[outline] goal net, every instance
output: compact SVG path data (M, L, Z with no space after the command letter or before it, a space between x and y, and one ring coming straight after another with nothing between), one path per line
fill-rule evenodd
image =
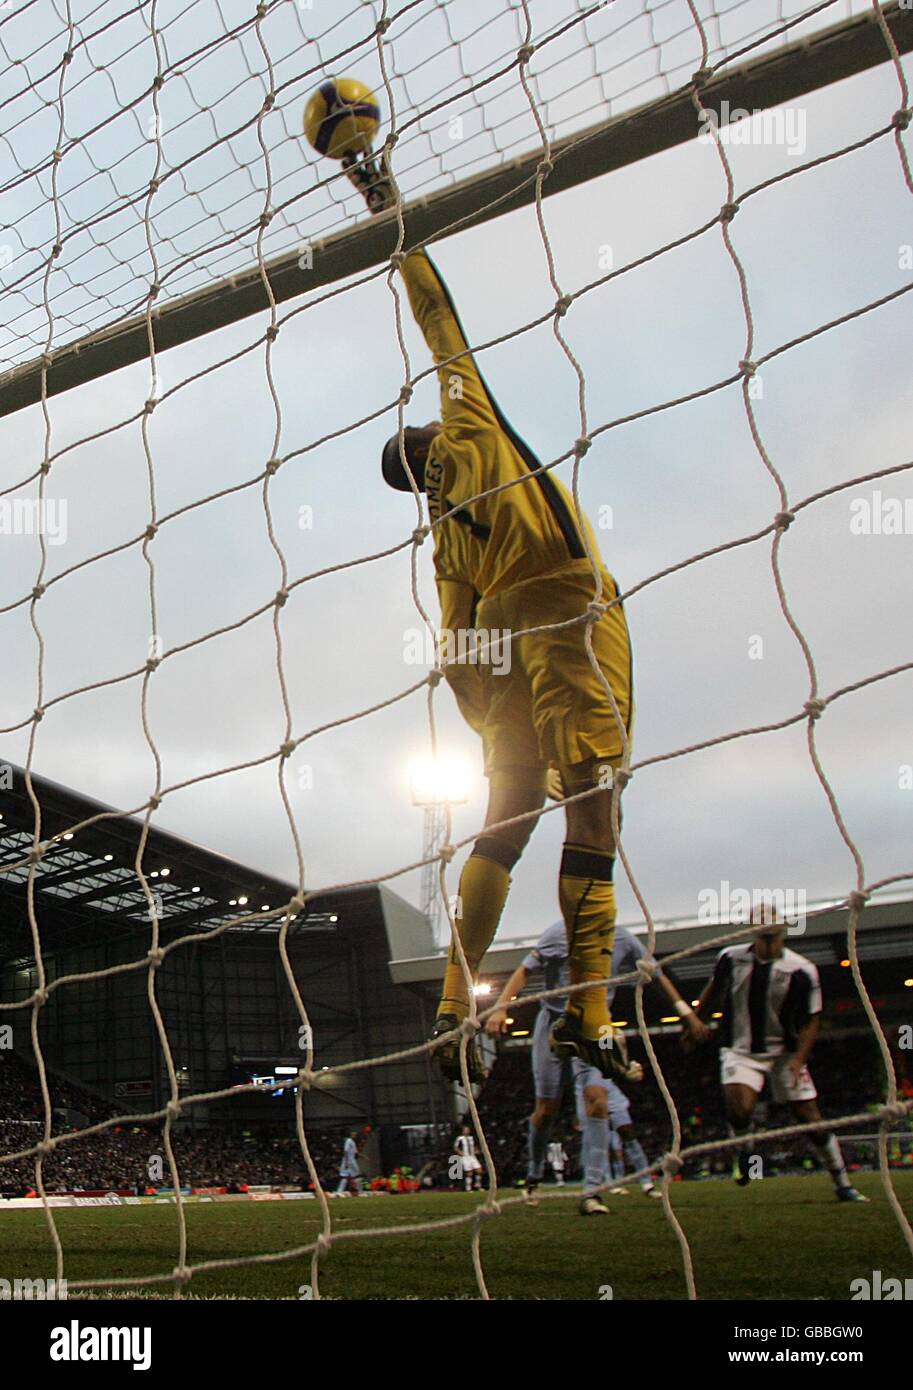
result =
M310 1255L314 1290L332 1245L381 1232L337 1227L308 1144L307 1093L338 1076L428 1052L430 1044L325 1069L286 944L293 925L327 886L414 880L423 866L407 856L379 867L391 777L407 725L433 754L449 718L438 659L421 671L403 664L404 631L435 634L428 519L420 498L377 503L379 442L408 421L435 415L435 376L408 322L396 268L414 245L450 246L473 351L491 378L510 375L508 413L545 444L540 471L564 476L577 503L639 563L623 594L644 669L644 755L628 743L614 795L619 864L654 957L662 858L637 857L637 816L668 844L699 836L713 796L692 797L689 768L704 757L711 777L740 783L732 804L772 839L788 824L807 858L823 857L850 913L845 953L885 1067L885 1100L876 1109L883 1186L911 1252L913 1236L893 1189L885 1136L912 1108L899 1096L887 1040L858 963L857 928L869 899L913 879L898 831L884 852L855 772L867 750L897 786L898 734L912 666L898 622L846 638L845 591L854 593L853 623L884 611L899 555L848 546L850 535L901 535L912 461L903 453L897 365L908 359L911 274L908 54L913 13L899 4L757 0L519 0L325 4L318 0L265 0L250 12L212 0L180 7L90 0L53 7L25 0L0 7L5 162L0 194L2 493L1 617L7 661L0 752L23 765L35 814L30 845L5 847L0 874L26 882L35 992L0 1009L30 1034L43 1094L42 1137L0 1153L0 1164L32 1160L62 1279L67 1269L43 1170L65 1147L139 1119L161 1122L177 1216L177 1260L171 1274L71 1282L70 1289L185 1287L196 1272ZM32 770L102 793L146 826L225 826L240 845L244 800L256 803L269 864L298 884L290 902L239 906L207 928L206 941L246 924L278 923L277 954L305 1041L294 1088L298 1143L321 1209L321 1235L284 1251L200 1261L189 1244L172 1125L225 1093L185 1091L156 991L157 972L202 934L162 938L168 906L139 854L132 870L149 912L148 952L111 970L48 978L35 890L88 821L46 836ZM171 1097L163 1109L57 1133L39 1034L50 994L130 971L143 973ZM301 139L301 107L327 75L355 74L378 94L396 207L373 219L338 164L317 158ZM668 1110L662 1205L679 1242L690 1296L698 1291L688 1240L676 1216L672 1179L686 1159L728 1147L724 1141L689 1147L643 1013L649 966L635 979L639 1038ZM497 1196L497 1169L471 1091L467 1110L487 1172L488 1192L464 1215L480 1294L486 1296L483 1223L523 1199ZM316 764L359 835L323 839L305 796ZM477 806L436 854L442 902L457 944L452 861L479 832ZM622 784L648 782L630 828L617 826ZM746 939L750 928L721 914L716 945ZM782 809L788 796L813 809L807 835ZM695 704L678 693L695 680L725 698ZM852 432L841 395L874 407ZM462 1047L487 1014L476 998ZM538 814L554 839L562 804ZM872 1127L870 1111L825 1125ZM740 641L739 653L717 642L716 623ZM755 681L758 650L772 675Z

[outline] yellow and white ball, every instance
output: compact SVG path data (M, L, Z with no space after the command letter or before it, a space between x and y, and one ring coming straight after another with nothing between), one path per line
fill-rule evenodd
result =
M370 151L380 123L380 109L373 91L365 84L355 78L329 78L309 97L304 114L304 132L308 141L317 152L330 158L340 159L351 153L362 155Z

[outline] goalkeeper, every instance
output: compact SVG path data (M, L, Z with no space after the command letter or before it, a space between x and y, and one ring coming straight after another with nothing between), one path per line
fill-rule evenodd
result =
M624 739L609 699L586 653L584 616L596 593L593 572L571 495L551 473L536 473L540 463L503 417L478 370L445 285L424 250L407 255L400 266L413 314L438 367L442 420L404 430L405 470L396 434L382 451L383 478L395 490L425 492L435 537L434 559L443 638L469 660L447 663L444 673L465 719L482 738L489 797L485 826L463 868L459 886L461 943L474 976L495 934L515 869L537 820L497 828L500 822L542 809L550 767L558 771L565 796L600 787L598 792L566 807L567 824L559 877L560 906L567 932L571 984L595 984L573 994L551 1030L551 1046L558 1056L576 1055L608 1077L616 1069L606 988L595 983L610 975L616 909L613 883L614 845L611 823L611 769L620 764ZM591 629L595 659L612 691L625 731L629 731L632 712L631 650L625 617L619 603L600 614ZM452 946L432 1038L456 1029L470 1012L465 977ZM466 636L472 629L511 634L532 627L569 624L512 640L508 661L493 663L489 651L473 650ZM593 531L586 522L589 548L599 567L599 603L608 604L618 596L615 582L602 565ZM452 1039L438 1050L444 1074L459 1080L459 1043ZM471 1080L485 1080L475 1043L468 1048ZM477 501L471 499L506 482L515 485Z

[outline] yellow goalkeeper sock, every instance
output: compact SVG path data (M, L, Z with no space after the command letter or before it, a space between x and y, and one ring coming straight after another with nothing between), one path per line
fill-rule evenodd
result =
M471 971L474 975L496 932L510 885L510 872L519 857L520 851L508 841L495 836L482 836L477 842L462 871L459 887L459 914L456 918L456 926ZM469 1013L469 999L464 974L452 944L437 1016L454 1013L461 1022Z
M570 983L575 984L590 980L604 980L610 976L616 912L613 878L614 857L607 852L580 845L564 844L559 881L559 897L568 937ZM594 1040L607 1035L602 1030L612 1025L605 984L595 988L576 992L570 996L568 1013L580 1019L583 1035Z

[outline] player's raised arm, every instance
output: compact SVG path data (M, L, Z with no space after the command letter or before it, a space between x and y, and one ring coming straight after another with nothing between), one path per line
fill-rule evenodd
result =
M401 272L407 291L413 315L437 366L441 395L441 415L444 428L496 428L498 421L466 340L448 291L439 272L423 249L408 254L402 264Z
M489 1015L485 1025L486 1031L490 1036L500 1036L507 1028L507 1006L514 1002L525 986L529 974L525 964L521 962L504 986L496 1003L495 1011Z
M710 1036L710 1031L689 1003L682 997L674 983L669 979L660 966L656 963L653 983L658 984L670 1001L691 1040L696 1043L706 1041ZM627 939L629 955L626 960L622 954L622 970L618 973L624 973L629 963L635 963L647 956L647 951L641 940L629 935ZM615 973L615 966L613 961L613 973Z
M423 247L411 252L402 261L401 270L413 315L437 366L441 395L441 411L444 428L496 428L500 423L471 353L448 290L438 270ZM348 170L349 176L365 197L369 210L376 215L393 207L391 183L371 169L368 175L364 174L365 160L361 159Z

